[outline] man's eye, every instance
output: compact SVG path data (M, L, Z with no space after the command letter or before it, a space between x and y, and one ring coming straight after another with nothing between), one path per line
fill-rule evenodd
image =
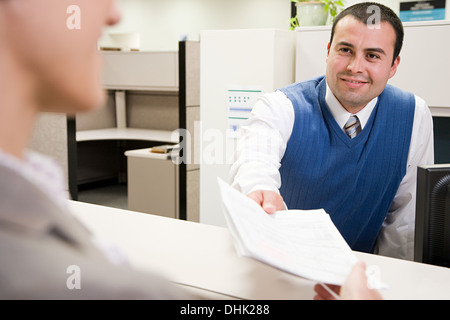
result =
M372 60L380 59L379 58L379 56L375 54L369 54L371 53L367 54L367 57Z
M338 50L342 53L346 53L345 54L351 53L351 50L348 48L341 48Z

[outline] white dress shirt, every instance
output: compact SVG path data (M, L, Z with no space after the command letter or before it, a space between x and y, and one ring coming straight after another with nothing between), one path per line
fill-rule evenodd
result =
M295 116L292 103L281 91L266 94L256 102L252 112L252 116L242 130L242 137L237 145L234 162L230 171L230 178L233 186L245 194L258 190L270 190L278 193L281 185L281 178L278 170L294 126ZM377 240L375 253L388 256L412 260L414 249L415 207L417 166L423 164L434 164L433 127L431 112L424 100L415 96L416 105L406 173L400 185ZM327 86L325 100L336 121L342 129L351 114L342 106ZM360 121L363 130L377 102L375 97L366 107L356 114Z

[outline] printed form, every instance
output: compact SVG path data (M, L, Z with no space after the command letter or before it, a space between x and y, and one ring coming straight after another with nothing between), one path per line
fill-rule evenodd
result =
M249 198L233 188L222 180L218 178L225 216L238 254L255 259L287 272L319 282L338 285L342 285L357 259L331 220L329 216L323 209L317 210L291 210L279 211L271 215L267 214L259 205Z

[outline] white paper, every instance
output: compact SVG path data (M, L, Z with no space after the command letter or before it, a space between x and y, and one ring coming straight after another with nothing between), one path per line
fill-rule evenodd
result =
M279 211L271 215L267 214L258 204L219 179L221 193L224 211L238 254L250 257L290 273L319 282L323 282L329 284L342 285L357 259L331 220L328 214L323 210L293 210Z

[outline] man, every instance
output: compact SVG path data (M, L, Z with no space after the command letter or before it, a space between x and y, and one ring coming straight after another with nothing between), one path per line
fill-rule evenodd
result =
M340 13L334 22L328 47L326 76L295 84L266 95L257 102L237 149L237 159L231 170L234 186L256 201L269 213L284 208L285 203L289 209L307 209L324 208L353 250L377 253L394 257L413 259L416 175L417 165L434 163L433 150L432 117L426 104L421 98L386 84L394 76L400 63L399 55L403 40L403 24L391 9L377 3L361 3L350 7Z

